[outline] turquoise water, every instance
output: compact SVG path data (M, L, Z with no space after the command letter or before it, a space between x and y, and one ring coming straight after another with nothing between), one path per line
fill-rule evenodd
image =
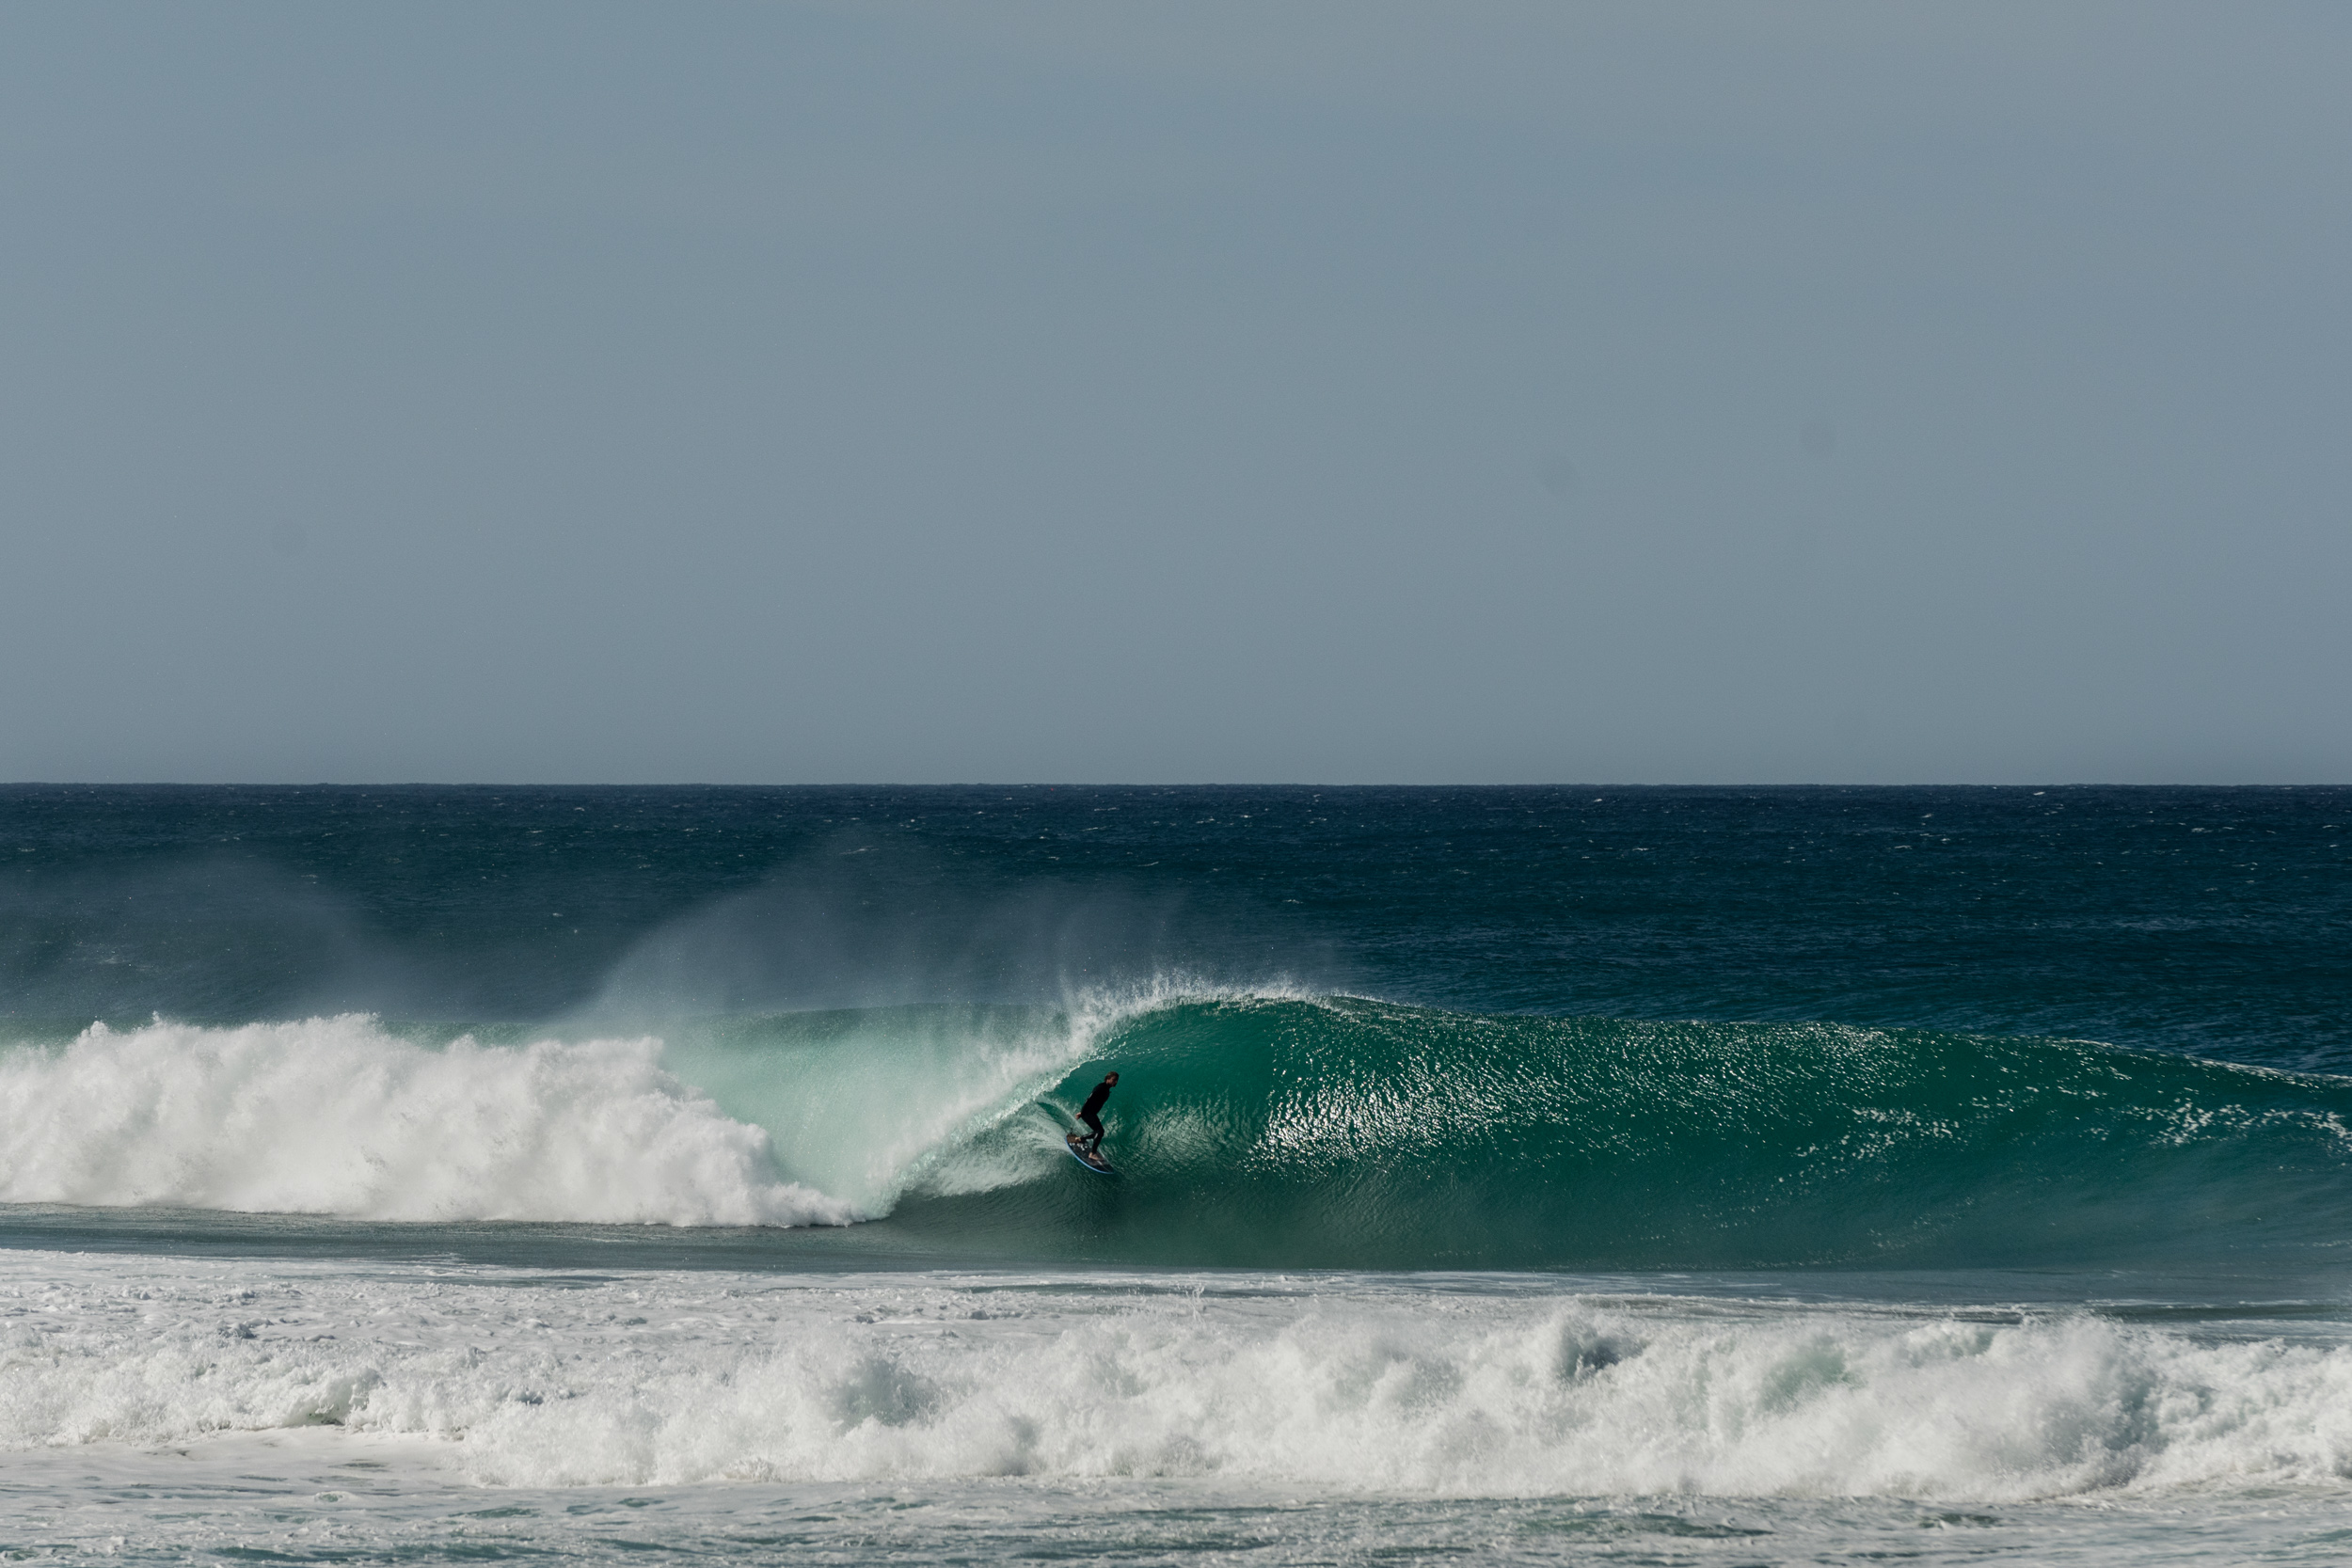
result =
M2352 881L2341 864L2352 792L2329 790L142 790L21 786L0 792L0 1231L7 1265L0 1443L21 1465L0 1517L29 1550L149 1552L447 1557L683 1550L849 1560L1052 1556L1119 1539L1145 1557L1329 1561L1419 1552L1518 1560L1823 1561L1864 1552L2328 1560L2351 1468L2352 1079ZM1107 1182L1060 1151L1071 1110L1111 1067Z

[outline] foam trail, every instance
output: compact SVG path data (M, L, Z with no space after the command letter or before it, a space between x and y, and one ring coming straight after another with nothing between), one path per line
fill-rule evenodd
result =
M1358 1279L1303 1289L1258 1275L1204 1297L1145 1282L985 1281L652 1275L535 1286L507 1271L279 1269L21 1254L0 1263L0 1449L99 1443L176 1446L212 1433L322 1426L425 1445L485 1484L530 1486L1034 1478L1202 1478L1359 1495L1883 1497L1983 1500L2312 1487L2339 1493L2352 1468L2352 1350L2337 1333L2312 1341L2202 1338L2079 1314L1977 1323L1937 1315L1658 1297L1635 1301L1536 1289L1422 1291Z
M467 1037L436 1051L394 1038L367 1016L208 1028L163 1022L122 1033L96 1024L60 1050L22 1047L0 1057L0 1121L11 1130L0 1151L0 1202L161 1205L400 1220L506 1219L693 1225L840 1224L856 1216L838 1197L776 1179L767 1132L725 1116L715 1102L662 1068L656 1039L610 1039L486 1048Z

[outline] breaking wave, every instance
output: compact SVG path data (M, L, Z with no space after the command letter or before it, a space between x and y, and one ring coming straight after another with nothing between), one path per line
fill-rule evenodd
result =
M2106 1262L2334 1248L2352 1228L2352 1083L2069 1041L1806 1024L1666 1023L1474 1014L1281 991L1217 991L1171 983L1047 1007L917 1006L672 1021L642 1038L395 1026L357 1016L215 1029L168 1022L18 1045L0 1057L0 1201L299 1212L392 1220L487 1219L785 1227L872 1220L945 1251L996 1257L1295 1267L1714 1267L1851 1262L1927 1266ZM1108 1115L1116 1183L1086 1177L1059 1150L1070 1107L1106 1066L1123 1073Z

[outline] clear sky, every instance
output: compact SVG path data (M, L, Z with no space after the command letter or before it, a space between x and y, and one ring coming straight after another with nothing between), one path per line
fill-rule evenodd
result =
M2343 782L2352 767L2352 8L2338 4L1625 5L16 5L0 11L0 779L247 781Z

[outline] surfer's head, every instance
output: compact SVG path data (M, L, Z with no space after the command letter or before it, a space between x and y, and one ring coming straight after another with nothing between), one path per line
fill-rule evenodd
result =
M1114 1085L1119 1082L1119 1074L1115 1071L1106 1073L1104 1083Z

